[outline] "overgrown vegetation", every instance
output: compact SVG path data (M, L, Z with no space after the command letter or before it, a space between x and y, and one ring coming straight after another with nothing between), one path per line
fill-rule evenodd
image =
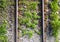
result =
M7 38L6 33L7 33L6 29L6 25L7 23L8 22L4 21L3 22L0 26L0 42L7 42Z
M39 20L40 16L38 16L36 10L39 3L40 2L33 1L29 1L31 2L24 0L26 1L23 0L18 2L20 3L18 4L21 4L23 6L19 8L19 11L22 11L22 14L20 14L18 19L19 21L19 25L22 26L22 25L26 26L26 29L22 30L22 34L24 35L28 35L30 39L33 35L35 31L36 33L40 34L39 31L34 30L36 27L38 23L38 18ZM21 29L21 27L18 28ZM28 30L29 27L30 30ZM34 32L33 33L33 31L34 31Z
M7 4L7 0L0 0L0 10L4 10L6 8Z
M7 33L6 28L7 22L6 18L8 17L5 16L8 16L4 13L7 13L3 11L6 9L7 5L7 0L0 0L0 42L7 42L7 38L6 33Z
M51 5L51 8L52 12L50 16L51 20L50 24L51 22L52 31L52 35L56 38L56 42L58 42L58 32L60 29L60 23L59 12L58 13L59 8L58 4L58 0L53 0L50 5Z
M53 12L59 11L58 10L59 8L57 0L56 2L54 1L52 1L51 4L51 8Z

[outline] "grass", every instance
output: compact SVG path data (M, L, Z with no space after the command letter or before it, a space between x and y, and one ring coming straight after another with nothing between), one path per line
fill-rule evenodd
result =
M7 42L7 36L2 36L1 34L0 38L0 42Z
M35 31L34 30L38 24L38 19L40 19L40 15L39 17L38 14L36 11L37 7L39 3L39 2L34 1L28 2L30 1L26 1L22 0L24 1L19 1L19 4L21 4L25 6L18 9L20 10L24 13L19 17L18 18L18 19L20 26L25 25L26 27L26 29L24 30L22 30L22 34L24 35L28 35L30 39L33 35L34 33L35 32L38 34L40 33L37 31ZM34 32L33 32L30 30L27 31L28 28L33 30ZM19 26L19 28L20 28L20 27Z
M0 0L0 9L3 10L6 8L7 4L7 0Z
M6 33L7 33L6 26L7 26L7 20L6 20L6 17L7 15L5 13L2 13L2 12L7 12L5 10L7 6L7 0L0 0L0 17L2 17L0 18L2 21L0 21L2 24L0 24L0 42L7 42L7 36L6 36ZM2 18L2 19L1 18Z
M58 36L58 30L60 29L60 25L59 14L55 13L52 13L50 17L51 17L51 21L52 31L53 36L56 36L54 37Z
M57 3L53 1L54 2L49 3L51 4L51 7L52 11L56 12L56 10L57 12L59 8L58 3Z
M3 22L0 26L0 41L3 42L7 42L7 37L4 35L7 33L6 28L7 23L6 20L4 21Z
M55 38L55 42L58 42L58 32L60 29L60 20L58 10L59 10L58 1L59 0L53 0L50 4L52 12L50 16L51 21L50 22L52 29L52 34Z

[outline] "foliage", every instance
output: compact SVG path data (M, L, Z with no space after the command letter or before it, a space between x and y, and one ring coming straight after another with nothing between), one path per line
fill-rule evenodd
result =
M40 2L32 1L33 2L25 1L19 1L19 4L23 4L27 6L27 9L31 10L35 10L37 8L36 5L37 7ZM23 9L23 8L22 7L22 9Z
M6 34L6 22L5 20L1 26L0 24L0 35L2 35Z
M5 35L7 31L6 30L7 21L5 19L2 24L0 26L0 41L5 42L7 42L7 40L6 36L3 35Z
M53 1L54 2L49 3L51 4L51 7L52 11L56 12L56 10L57 12L59 8L58 3L57 3Z
M60 29L60 25L59 14L55 13L52 13L50 17L51 17L51 22L52 30L52 34L56 37L58 34L58 30Z
M40 3L38 2L30 2L29 6L28 4L28 9L33 9L34 11L37 7L36 6Z
M7 0L0 0L0 9L2 9L2 10L6 8L7 4Z
M50 16L51 20L50 25L51 23L52 30L52 34L56 39L56 41L54 42L58 42L58 30L60 30L60 20L58 10L59 10L58 1L59 0L54 0L50 3L52 12Z
M30 36L28 37L31 38L32 37L34 32L31 30L23 30L22 33L23 36L26 35Z
M32 1L30 2L26 0L21 0L23 1L19 1L19 5L20 4L24 5L18 9L21 10L23 12L21 16L18 17L19 23L21 27L23 25L27 27L26 29L29 29L27 28L34 30L38 24L38 19L41 17L37 15L39 14L36 12L37 7L39 3L40 2ZM35 32L38 34L40 33L37 31L34 31L34 32L30 30L22 30L23 35L28 35L30 39L33 35L34 33Z
M1 34L0 38L0 42L7 42L7 36L2 36Z
M7 36L6 36L7 31L6 31L6 25L7 25L6 16L7 16L5 13L7 12L5 10L7 6L7 0L0 0L0 17L2 17L0 18L1 20L0 23L2 23L0 24L0 42L7 42ZM2 18L2 19L1 18Z
M52 12L50 16L51 18L51 20L56 20L54 21L59 20L59 14L56 12Z

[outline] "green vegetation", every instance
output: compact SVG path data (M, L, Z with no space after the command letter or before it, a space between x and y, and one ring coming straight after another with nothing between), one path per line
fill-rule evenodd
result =
M7 4L7 0L0 0L0 10L4 10L6 8Z
M52 20L51 18L51 21L53 33L54 37L55 36L59 35L57 34L59 29L60 29L60 24L59 15L56 13L52 13L51 16ZM52 18L52 17L53 17L54 18Z
M20 9L18 10L23 12L21 16L20 15L18 19L19 21L19 25L22 26L22 25L26 26L26 29L24 30L22 30L22 34L24 35L28 35L30 39L33 35L35 31L37 34L40 34L39 31L34 30L38 24L38 19L41 17L37 15L38 13L36 11L37 7L39 3L40 2L32 1L33 2L25 1L19 1L19 4L22 4L23 6L19 8ZM28 28L32 30L27 30ZM20 26L19 28L21 28ZM33 33L33 31L34 31L34 32Z
M56 12L56 10L57 12L59 8L58 3L53 1L52 3L51 1L51 7L52 11Z
M6 33L7 33L6 28L7 22L5 18L3 21L0 22L1 23L2 22L2 24L0 24L0 42L7 42L7 38Z
M6 34L6 26L7 22L5 20L1 26L0 24L0 35L2 35Z
M2 36L1 34L0 38L0 42L7 42L7 36Z
M0 42L7 42L7 38L6 33L7 33L6 29L7 21L6 19L7 15L5 13L7 12L5 10L7 6L7 0L0 0Z
M28 35L29 39L30 38L32 37L34 32L31 30L23 30L22 32L22 36L27 35Z
M52 35L56 38L56 42L58 42L58 30L60 30L60 20L58 11L59 7L58 4L58 0L53 0L50 5L51 5L51 8L52 12L50 16L51 20L50 24L51 22L52 31Z

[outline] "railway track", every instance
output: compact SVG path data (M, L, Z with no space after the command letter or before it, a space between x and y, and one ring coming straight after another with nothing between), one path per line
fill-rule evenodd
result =
M41 4L42 8L41 6L42 10L41 9L42 14L42 19L41 17L42 21L42 42L46 42L46 25L48 25L44 22L47 22L45 16L46 16L46 12L45 7L46 9L45 5L45 1L44 0L40 1L43 2ZM18 21L17 23L18 19L17 21L18 17L18 0L15 1L16 3L15 7L16 5L16 10L15 19L15 42L18 42L18 31L17 33L18 29ZM47 5L47 4L46 3L46 5Z
M46 0L41 0L41 11L42 13L41 14L42 15L42 18L41 18L41 26L42 26L42 42L48 42L46 41L47 40L47 25L49 24L47 22L48 22L48 18L47 18L48 15L47 15L47 12L48 12L48 6L47 6L49 4L45 3L46 2ZM13 38L14 38L14 41L11 41L11 42L21 42L19 40L18 32L20 31L18 30L18 2L19 0L15 0L15 13L14 13L14 30L13 33L14 33L14 37ZM48 1L48 0L47 1Z
M42 20L42 42L46 42L46 31L45 22L45 18L44 17L46 13L45 14L44 8L45 10L44 5L44 0L40 1L42 2L41 5L42 10L41 8L42 15L41 13L42 17L41 20L42 18L41 22ZM17 33L18 29L18 22L17 24L18 19L17 21L18 15L18 0L16 0L16 14L15 18L16 16L15 21L15 27L16 25L15 29L16 27L15 32L16 36L15 34L16 38L15 36L15 42L18 42L18 31Z
M16 5L9 5L8 8L8 20L9 26L7 30L8 34L7 32L8 38L8 42L19 42L18 37L18 0L10 0L10 2L12 2Z

